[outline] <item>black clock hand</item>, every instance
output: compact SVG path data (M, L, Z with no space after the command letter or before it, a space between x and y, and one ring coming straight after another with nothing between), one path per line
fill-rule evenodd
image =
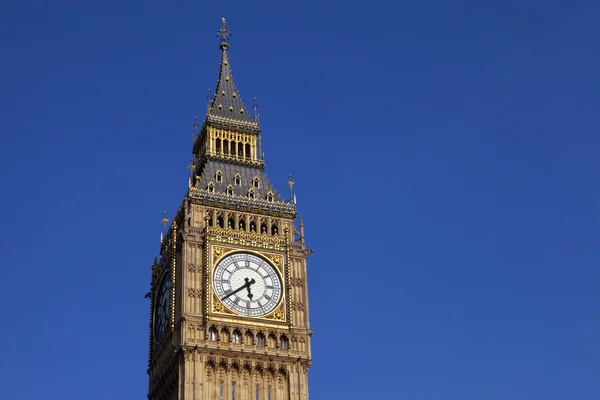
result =
M247 287L248 294L247 295L250 300L252 300L253 296L253 294L251 292L251 288L252 287L248 286Z
M250 286L251 285L255 283L255 280L253 279L249 280L248 278L245 278L245 284L240 287L232 292L220 299L223 300L224 300L232 295L237 293L245 288L249 288Z

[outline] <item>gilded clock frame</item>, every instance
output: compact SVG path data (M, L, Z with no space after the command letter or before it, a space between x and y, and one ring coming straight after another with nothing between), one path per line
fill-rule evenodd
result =
M215 240L209 240L206 244L206 272L205 276L207 289L205 301L207 319L211 321L224 322L239 322L243 320L245 324L276 328L280 328L282 324L291 324L289 309L289 268L287 268L286 253L277 251L266 251L262 249L252 248L255 246L228 246ZM265 315L258 317L251 317L237 314L227 308L220 300L215 293L213 284L214 272L219 261L228 255L242 252L252 254L269 262L279 275L282 281L282 297L277 307L271 312Z

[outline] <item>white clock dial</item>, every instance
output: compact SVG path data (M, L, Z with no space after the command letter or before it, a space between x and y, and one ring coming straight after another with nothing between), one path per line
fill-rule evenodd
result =
M236 253L223 258L216 266L213 279L216 294L224 305L231 310L239 314L249 316L262 316L274 310L282 298L282 285L278 274L272 265L260 257L247 253Z

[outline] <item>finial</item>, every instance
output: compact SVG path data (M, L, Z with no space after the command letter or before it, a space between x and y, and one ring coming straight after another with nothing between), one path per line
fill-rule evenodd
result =
M292 179L292 174L290 174L289 177L288 183L290 190L290 201L292 201L293 197L293 186L295 183Z
M193 125L197 133L199 127L198 118L198 116L195 116L195 121Z
M221 24L221 28L217 33L217 37L221 37L220 45L220 49L222 50L226 50L229 46L229 39L228 39L231 35L230 31L227 29L226 24L226 19L222 17Z
M191 176L195 167L194 157L192 156L190 160L190 166L189 164L188 168L190 171L190 176Z
M165 210L163 214L163 218L161 220L164 226L164 230L166 231L166 227L169 221L169 218L167 216L167 211Z
M211 89L209 87L207 92L208 94L206 98L207 100L207 112L210 112L210 109L213 97L212 97L211 93Z
M253 120L256 122L258 122L258 118L257 109L258 108L257 99L255 96L253 100L254 101L253 106L252 105L254 111Z
M301 243L304 243L304 222L302 217L300 217L300 225L299 223L300 229L300 239Z

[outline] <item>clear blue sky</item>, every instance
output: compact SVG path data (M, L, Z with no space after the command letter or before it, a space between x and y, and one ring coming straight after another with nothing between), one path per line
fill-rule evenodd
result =
M162 210L174 212L186 190L194 115L204 118L207 88L216 86L219 58L217 31L224 15L233 34L230 56L236 81L247 106L258 97L269 178L285 194L288 172L294 175L300 213L305 217L307 242L316 251L309 261L314 363L310 375L311 399L507 400L600 399L600 253L600 158L600 2L596 1L324 1L93 1L4 1L0 7L0 162L2 222L0 283L3 312L0 333L0 397L8 399L144 399L147 392L148 303L149 267L158 249Z

